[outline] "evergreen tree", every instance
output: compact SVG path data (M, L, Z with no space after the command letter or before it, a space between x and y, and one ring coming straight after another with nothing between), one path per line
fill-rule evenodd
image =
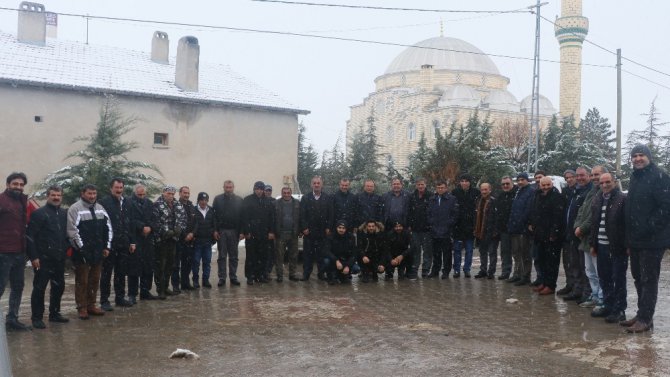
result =
M297 180L299 185L300 191L309 191L312 177L317 174L317 169L318 155L313 146L307 142L305 125L301 122L298 128L298 176Z
M80 160L75 164L66 166L48 175L40 185L37 197L44 197L49 186L56 184L63 188L64 202L70 205L79 199L81 188L87 184L93 184L97 186L100 194L104 194L107 190L111 179L117 177L124 180L127 194L131 192L133 186L138 183L144 184L147 188L148 194L152 195L160 192L160 178L144 172L161 174L158 168L154 165L138 161L132 161L127 158L128 153L138 148L138 143L134 141L122 141L123 136L132 130L137 119L132 117L124 117L116 101L112 96L108 96L100 110L99 120L93 133L88 136L76 137L73 142L86 142L85 148L68 154L66 160L70 158Z
M597 108L593 108L588 110L585 118L581 120L579 127L579 134L582 141L589 142L596 148L598 148L607 161L614 161L616 158L616 150L614 146L615 140L615 131L612 127L607 118L601 117Z
M551 151L555 150L560 138L562 133L562 129L559 125L557 116L553 115L551 120L548 125L543 137L539 138L543 141L541 151Z
M610 167L609 163L598 148L596 148L588 141L580 139L578 130L574 125L573 117L567 117L562 121L561 130L561 134L553 150L547 150L538 157L538 167L551 175L561 175L566 169L573 169L580 166L592 167L596 165L602 165Z
M381 176L380 172L384 166L379 161L379 157L374 112L369 115L365 129L360 128L353 134L349 148L350 153L348 154L347 159L349 170L348 174L352 182L352 187L359 187L363 180L368 179L372 179L378 181Z
M422 133L418 143L417 149L409 156L409 162L406 171L410 181L414 181L415 178L423 177L428 166L433 158L434 151L427 145L424 133ZM439 131L437 131L436 137L439 137Z
M342 139L340 135L334 145L330 150L324 151L321 164L318 171L323 180L323 187L326 192L333 193L339 189L339 181L343 178L348 178L345 176L347 169L346 160L341 146L342 142Z

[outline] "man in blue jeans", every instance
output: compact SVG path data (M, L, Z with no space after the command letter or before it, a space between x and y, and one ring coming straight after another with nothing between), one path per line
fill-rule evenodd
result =
M659 278L662 259L666 249L670 246L670 176L652 162L651 150L645 145L636 145L631 151L631 159L634 169L631 177L625 212L625 224L627 245L630 251L631 263L631 270L635 283L638 299L638 311L634 318L619 323L630 333L644 332L653 328L653 317L657 300Z
M451 192L456 199L458 204L458 215L453 234L454 243L453 246L453 277L456 278L460 277L461 262L462 258L461 250L465 247L465 259L463 269L465 277L470 278L470 273L473 253L476 204L480 196L480 191L476 188L471 187L472 181L472 177L468 174L461 174L459 182L459 186Z
M194 238L194 254L192 266L193 280L194 287L199 287L199 273L201 261L202 261L202 286L206 288L212 288L209 279L211 267L212 249L212 245L218 241L219 237L216 225L216 217L212 208L208 205L209 195L204 192L200 192L197 197L197 202L193 232Z
M11 173L6 180L6 190L0 194L0 299L9 281L10 288L9 309L6 320L6 329L11 330L30 330L31 328L18 320L18 315L24 283L24 272L26 259L25 240L27 197L23 192L24 186L28 183L25 173Z

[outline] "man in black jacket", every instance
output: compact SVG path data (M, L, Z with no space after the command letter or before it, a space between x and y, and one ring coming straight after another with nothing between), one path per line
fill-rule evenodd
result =
M190 282L190 275L192 267L194 254L194 246L193 242L194 238L193 230L195 221L195 207L190 200L190 188L187 186L182 186L179 190L179 201L184 209L186 216L186 226L176 246L176 251L173 270L171 277L171 281L173 289L173 293L178 294L183 290L191 290L198 287L195 281L193 286Z
M200 192L197 197L197 205L194 212L195 216L193 232L194 238L194 256L192 261L193 287L199 287L199 268L202 261L202 286L206 288L212 288L209 280L211 268L212 246L219 239L219 235L216 229L216 220L214 210L208 204L209 198L208 194L204 192Z
M293 199L291 187L286 186L281 189L281 199L275 202L275 219L276 223L275 228L277 233L276 248L276 278L279 283L283 282L284 274L284 270L283 265L284 261L284 257L288 252L289 272L289 281L299 281L296 275L298 251L298 240L300 232L300 201L294 198Z
M49 321L62 323L70 321L61 315L60 310L61 299L64 291L64 274L65 260L68 246L67 233L67 211L61 208L63 189L58 186L52 186L47 189L47 202L45 206L38 209L32 213L30 219L26 233L28 255L34 270L33 289L31 296L31 316L33 328L40 329L46 328L42 318L44 313L44 298L47 285L51 282L49 313Z
M269 282L266 269L267 261L268 242L275 239L274 220L274 212L272 203L264 195L265 184L261 181L258 181L254 184L253 193L244 198L242 205L242 214L241 231L244 236L245 240L246 257L245 262L245 275L247 279L247 284L252 285L256 282L261 282L265 283Z
M497 225L500 241L501 273L497 280L505 280L509 279L512 272L513 263L512 256L512 246L511 235L508 230L507 226L510 216L512 207L512 203L516 195L516 186L514 186L512 179L508 176L501 177L501 184L502 190L496 195L497 203L496 207L498 212L497 219Z
M349 231L353 231L360 224L356 224L358 219L357 210L357 199L355 195L350 192L350 180L346 178L342 178L339 183L339 189L333 196L333 212L335 221L344 220L349 227Z
M150 292L152 288L154 261L154 234L151 224L151 219L153 207L152 201L146 197L146 187L140 183L134 186L134 194L130 197L131 205L131 226L136 242L136 252L129 257L136 259L130 263L129 274L129 299L135 304L139 286L139 295L141 300L152 300L157 298Z
M301 198L300 209L300 225L304 239L304 247L303 276L301 280L308 281L312 272L314 260L317 262L317 275L320 280L324 280L323 249L325 247L326 237L330 235L332 224L333 226L333 209L331 197L326 193L322 191L322 179L318 176L314 176L311 181L312 191Z
M109 301L109 297L111 292L111 281L113 276L115 299L116 306L129 307L133 303L125 298L126 277L128 272L128 267L129 255L135 252L136 247L130 225L130 200L123 196L124 186L124 181L120 178L113 178L110 183L110 195L99 202L104 207L110 218L113 231L112 248L108 257L104 259L100 285L100 298L101 308L106 311L112 311L113 309Z
M393 178L391 184L391 191L388 192L382 197L383 201L383 223L388 232L390 231L396 223L407 224L407 220L409 211L409 207L410 197L408 193L404 191L402 181L398 178Z
M662 259L666 249L670 246L670 176L653 162L650 149L646 146L641 144L635 146L631 151L631 159L634 170L630 180L627 203L625 207L626 216L625 221L627 245L630 249L631 269L638 297L638 307L637 316L621 323L629 333L635 333L647 331L653 328L653 317L657 300L658 290L658 284Z
M454 227L453 236L454 241L453 246L453 277L458 278L460 274L462 256L461 251L465 248L465 258L463 266L463 270L465 277L469 278L472 262L474 243L474 232L476 204L480 196L480 191L476 188L472 187L472 177L468 174L461 174L459 182L459 186L452 191L452 195L456 198L458 204L459 212L457 221Z
M365 222L371 219L375 221L382 221L383 201L382 197L375 193L375 182L371 179L365 179L363 187L363 191L357 195L357 226L361 225Z
M218 272L218 281L217 286L221 287L225 284L226 278L230 277L230 284L236 286L240 285L237 275L238 261L238 246L240 241L243 237L240 236L240 222L241 216L242 198L234 193L234 182L230 180L226 180L223 185L224 192L215 197L212 205L215 212L217 223L217 228L220 237L217 244L218 252L217 260Z
M433 261L432 239L428 222L428 207L429 201L433 194L426 189L426 180L423 178L417 178L415 185L416 188L410 198L408 221L408 229L411 234L411 247L413 259L412 270L407 278L415 280L418 276L419 267L421 266L423 279L429 275ZM423 249L423 258L421 256Z

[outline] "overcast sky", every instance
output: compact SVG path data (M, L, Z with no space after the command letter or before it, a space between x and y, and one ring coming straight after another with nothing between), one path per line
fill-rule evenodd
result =
M358 104L374 89L374 79L383 73L393 58L403 51L402 47L282 35L207 29L200 27L162 25L124 21L90 20L88 28L89 43L149 51L153 30L163 30L169 34L171 54L175 53L178 39L185 35L197 36L201 47L201 61L223 63L299 107L312 112L302 119L308 128L308 137L318 150L329 149L339 135L343 135L351 106ZM410 44L439 35L442 20L445 36L459 38L471 43L486 53L531 58L533 53L535 18L529 13L488 15L474 14L354 9L281 4L243 0L208 1L136 1L50 0L44 2L47 11L104 16L300 33L404 44ZM670 3L656 0L620 1L584 0L584 15L591 21L588 39L610 50L621 48L625 57L670 74L670 45L664 39L670 32L670 24L667 19ZM645 119L639 114L647 112L655 96L661 119L670 121L670 88L670 77L624 61L623 68L660 85L623 73L623 119L624 135L633 129L643 128ZM583 67L581 115L594 106L615 125L616 118L616 56L585 42L582 62L612 67ZM314 0L315 3L346 4L434 9L487 10L513 10L535 4L532 0L431 1L371 0ZM520 100L531 93L532 61L492 57L502 75L510 78L509 90ZM559 67L557 63L541 62L541 92L559 109ZM59 19L58 39L86 41L86 19L62 15ZM541 58L559 61L559 50L552 24L543 20ZM17 15L15 11L0 10L0 30L16 34ZM549 4L542 8L542 15L552 20L560 13L560 0L547 0ZM1 7L18 8L19 1L0 0Z

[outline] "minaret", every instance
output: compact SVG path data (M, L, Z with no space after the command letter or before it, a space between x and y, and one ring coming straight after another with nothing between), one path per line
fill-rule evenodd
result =
M561 17L556 20L555 33L560 46L560 93L559 112L562 117L574 116L575 120L575 125L579 125L580 114L581 92L581 76L582 44L588 32L589 23L587 18L582 16L582 0L561 0Z

